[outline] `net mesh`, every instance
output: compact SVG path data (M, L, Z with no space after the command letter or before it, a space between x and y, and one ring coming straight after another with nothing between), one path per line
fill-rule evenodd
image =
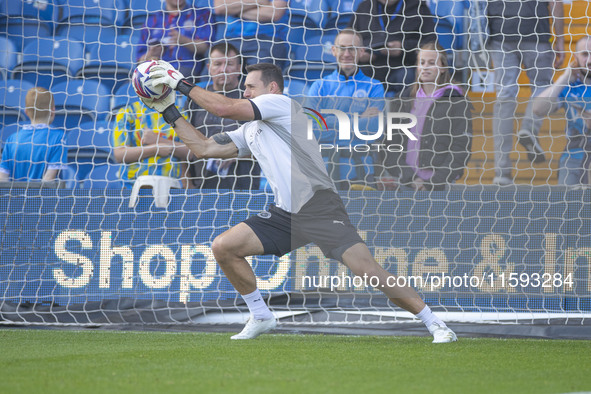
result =
M221 323L242 320L247 309L216 263L211 247L215 237L248 217L261 212L273 200L268 183L253 159L234 162L185 160L169 146L180 141L158 115L140 105L129 80L137 64L153 48L204 87L216 83L207 60L207 48L224 41L235 45L247 65L267 60L283 67L286 94L326 118L334 135L338 121L322 110L341 108L341 103L324 104L309 92L317 82L318 96L343 96L353 100L344 112L354 125L354 113L360 114L369 106L358 99L368 92L358 90L321 94L324 79L336 74L339 49L333 47L338 32L352 25L361 34L369 63L361 67L373 87L381 89L375 97L380 113L394 112L399 90L412 87L418 42L432 34L445 47L452 77L470 103L471 121L470 149L461 176L439 191L416 191L403 185L398 161L388 160L389 152L347 152L323 155L353 222L381 265L393 274L410 282L432 308L446 313L447 320L530 323L539 318L549 323L555 319L588 319L591 312L591 197L585 178L566 186L558 178L571 164L562 155L572 139L566 130L570 117L562 110L541 118L538 140L545 159L536 162L516 137L522 125L535 122L527 105L547 86L538 81L546 71L555 82L572 59L576 41L589 33L591 8L587 1L565 2L561 19L553 18L547 2L506 2L504 13L528 3L540 3L528 19L537 27L547 22L549 32L509 34L502 29L529 17L499 17L500 36L488 28L486 3L481 1L400 1L379 10L380 1L294 0L256 8L248 2L187 1L188 11L176 16L158 17L166 2L125 0L0 0L0 136L3 152L22 149L12 165L27 169L20 179L9 178L0 184L0 323L48 324L185 323ZM403 321L414 317L389 303L382 293L356 278L344 267L326 257L311 244L280 258L267 256L250 258L259 286L275 313L286 321L311 323ZM54 94L55 117L44 139L18 140L35 104L25 101L28 90L41 86ZM538 44L556 45L557 20L563 22L564 58L555 70L532 60ZM181 180L168 193L132 188L138 175L172 176ZM204 119L203 110L187 106L184 116L207 124L193 124L209 135L236 127L219 119ZM52 182L29 181L49 157L34 154L41 151L58 156L59 178ZM522 57L516 64L501 64L503 49L492 48L491 38L510 43ZM195 40L192 49L172 44L171 29ZM400 41L400 55L384 60L385 41ZM321 118L310 113L311 131L322 132ZM397 23L408 28L386 37L385 32ZM579 122L585 135L584 100ZM1 171L10 173L5 154ZM504 145L494 127L504 130ZM176 104L182 109L187 105L181 96Z

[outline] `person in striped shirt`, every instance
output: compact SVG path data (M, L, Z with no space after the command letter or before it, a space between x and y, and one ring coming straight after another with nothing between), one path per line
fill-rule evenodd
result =
M174 129L164 121L158 112L149 111L138 100L125 107L121 108L117 114L113 138L114 155L117 161L125 164L120 173L120 178L125 181L129 188L138 177L144 175L156 175L180 178L184 188L190 187L187 178L189 151L176 135Z

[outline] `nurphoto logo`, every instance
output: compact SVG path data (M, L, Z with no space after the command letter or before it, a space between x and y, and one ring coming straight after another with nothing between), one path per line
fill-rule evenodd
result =
M410 130L417 124L417 120L416 116L410 113L398 112L388 112L377 116L378 120L378 126L375 132L368 131L359 129L359 113L355 112L352 113L352 121L347 113L334 109L322 109L318 111L308 107L303 108L309 112L304 112L309 116L307 124L307 139L311 140L314 139L314 120L318 126L321 132L328 131L327 123L322 114L327 114L336 116L338 122L337 141L334 143L320 143L319 148L321 152L325 150L334 150L338 151L345 150L353 152L385 151L392 152L399 152L403 151L403 146L399 144L391 144L393 134L401 132L411 140L416 141L417 139ZM351 142L354 137L366 143L345 144L337 142Z

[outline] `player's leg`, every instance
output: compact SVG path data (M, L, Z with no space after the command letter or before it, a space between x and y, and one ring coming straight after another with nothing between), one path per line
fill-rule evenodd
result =
M218 264L228 279L237 291L242 295L249 294L256 290L256 278L252 269L245 257L255 255L259 255L264 253L264 249L262 243L252 229L244 223L240 223L216 237L212 245L212 251Z
M269 309L256 286L256 278L252 269L245 257L253 255L265 254L264 248L260 240L253 230L247 224L241 223L216 237L212 245L212 250L218 264L226 276L245 301L249 309L251 315L244 328L240 333L230 338L237 340L252 339L275 328L277 324L275 317Z
M551 44L548 42L522 41L519 47L523 55L523 63L532 87L532 94L524 114L518 134L518 142L525 147L528 153L528 158L535 163L540 163L545 161L544 151L538 141L539 131L543 122L544 117L536 116L533 111L533 98L536 97L549 86L551 85L554 72L554 65L555 55Z
M489 40L487 47L495 68L495 86L497 90L497 97L493 111L493 131L495 154L495 165L496 175L493 183L500 185L513 184L512 171L512 163L510 157L513 147L514 122L517 96L519 88L518 83L518 77L521 71L521 57L516 44L494 40Z
M377 288L386 294L393 303L402 308L414 314L422 320L434 338L433 343L443 343L452 342L457 340L455 333L450 329L446 325L442 320L438 318L424 302L413 288L407 285L403 287L396 285L395 277L389 273L379 264L375 260L365 243L357 243L346 250L343 254L341 260L352 272L356 276L364 277L366 274L368 278L374 277L378 278L377 283Z

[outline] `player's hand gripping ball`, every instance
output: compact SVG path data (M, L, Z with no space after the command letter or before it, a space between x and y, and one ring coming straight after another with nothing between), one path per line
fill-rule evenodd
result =
M171 87L164 84L154 84L154 80L150 74L152 69L158 67L162 61L149 61L141 64L135 69L132 79L132 84L136 93L144 104L150 108L161 113L165 111L169 106L174 104L176 99L176 93Z
M159 65L160 61L153 60L145 62L138 65L133 74L132 81L133 87L137 95L145 102L149 100L154 103L164 100L174 91L170 86L161 83L154 86L153 80L150 75L151 69Z

